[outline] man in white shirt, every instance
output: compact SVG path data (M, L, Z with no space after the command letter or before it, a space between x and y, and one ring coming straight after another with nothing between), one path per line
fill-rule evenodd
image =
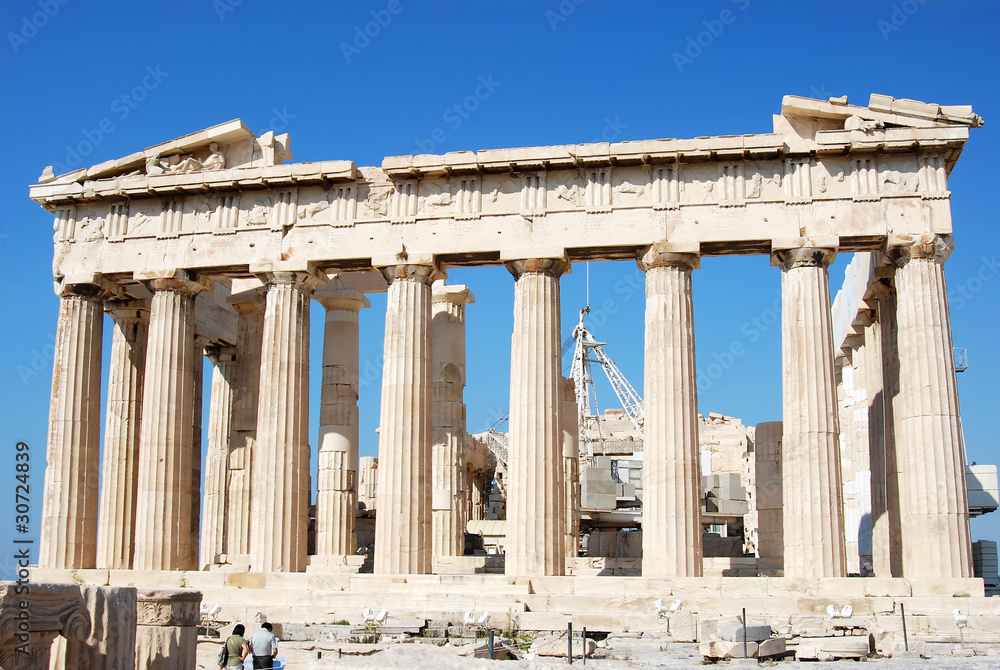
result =
M277 653L277 640L272 631L272 625L266 621L258 631L251 636L249 643L250 651L253 657L253 668L258 669L269 669L273 667L273 660Z

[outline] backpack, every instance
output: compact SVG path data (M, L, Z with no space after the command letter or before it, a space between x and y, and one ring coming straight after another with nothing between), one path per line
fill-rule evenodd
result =
M222 649L219 653L217 661L219 667L222 668L226 665L228 661L229 651L229 641L228 638Z

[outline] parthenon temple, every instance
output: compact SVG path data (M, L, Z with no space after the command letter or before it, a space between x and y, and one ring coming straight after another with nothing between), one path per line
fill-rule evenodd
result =
M974 576L965 462L944 270L954 244L948 180L972 129L984 123L968 106L944 106L875 94L866 106L786 95L770 133L387 156L377 168L346 160L292 163L289 135L255 135L238 119L66 175L44 172L30 197L55 216L53 273L60 300L37 579L103 585L197 589L232 620L249 620L265 601L273 620L309 621L370 606L427 616L470 608L515 611L523 628L560 628L570 620L602 631L659 626L654 598L677 597L701 617L738 613L737 592L763 615L806 616L844 599L871 617L896 598L963 608L1000 622L1000 607L985 605L983 580ZM756 427L756 451L740 454L757 464L756 544L747 577L713 569L703 545L705 489L696 372L693 293L702 257L766 253L780 282L782 421ZM634 571L599 577L580 553L581 473L579 408L561 364L560 279L575 263L633 261L645 275L645 317L640 544ZM446 283L448 268L501 265L509 269L514 302L508 430L502 456L505 530L500 555L465 555L469 522L484 519L497 456L467 433L463 392L466 382L465 311L475 309L473 287ZM359 318L376 292L387 292L377 460L359 458ZM870 483L868 545L858 547L858 522L845 504L844 449L853 449ZM835 303L831 303L828 269L838 254L857 254ZM309 376L322 377L318 435L309 420ZM312 300L327 310L323 342L309 341ZM204 358L211 362L211 397L202 398ZM113 329L110 361L101 361L105 325ZM322 347L322 370L309 367L309 347Z

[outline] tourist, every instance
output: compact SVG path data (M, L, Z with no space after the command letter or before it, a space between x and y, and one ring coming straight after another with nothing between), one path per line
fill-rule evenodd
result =
M238 624L234 627L232 635L227 640L225 644L228 653L227 660L224 666L220 666L220 668L233 667L242 667L244 660L249 653L249 648L244 638L245 628L243 624Z
M273 667L273 660L277 653L277 639L272 633L272 624L265 622L261 625L261 629L251 636L249 643L250 650L253 656L253 668L258 669L269 669Z

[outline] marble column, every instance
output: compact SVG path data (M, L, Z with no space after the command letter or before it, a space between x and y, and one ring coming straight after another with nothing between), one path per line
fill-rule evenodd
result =
M869 385L872 371L866 366L868 343L862 335L853 335L848 338L836 360L835 370L837 379L840 435L842 498L844 507L845 545L848 575L873 576L872 561L872 485L869 410L870 406ZM862 320L868 316L859 314L855 319L855 328L863 328Z
M359 311L370 305L370 301L357 291L334 291L316 297L326 309L324 340L320 415L316 515L316 562L330 561L333 557L354 556L358 548L355 526L357 510L357 485L359 454Z
M514 327L512 338L509 431L505 571L508 576L561 575L565 573L565 524L561 512L564 496L563 447L561 400L560 276L570 268L562 258L533 258L508 262L506 266L515 278Z
M862 351L868 395L867 418L869 453L869 464L871 475L871 513L872 569L874 576L884 578L892 577L891 563L890 520L887 487L886 432L883 359L882 350L883 344L881 320L878 315L864 330L865 345ZM877 306L878 301L876 297L873 301Z
M885 457L885 491L888 540L889 544L889 574L883 576L902 577L903 573L900 522L899 464L896 455L896 427L895 418L898 413L900 381L899 377L898 330L896 320L896 295L892 277L887 277L877 282L878 319L881 341L882 373L882 405L883 419L882 423Z
M194 366L196 357L194 334L194 304L197 293L210 289L211 282L181 270L171 276L141 277L152 293L142 405L136 521L136 539L133 570L186 570L196 568L191 544L192 512L192 471L194 408Z
M380 574L426 574L432 571L431 460L431 284L440 272L434 264L400 264L379 267L389 284L388 288L379 436L378 477L374 572Z
M573 380L564 377L560 382L561 392L563 466L565 478L564 490L563 517L565 521L565 554L567 559L575 558L579 555L580 537L580 509L581 501L580 478L580 450L578 426L579 413Z
M208 445L205 463L204 492L203 497L199 566L202 570L220 561L222 555L226 553L226 535L228 466L231 436L231 422L236 371L236 347L221 345L210 345L205 352L213 365L211 392L209 408Z
M466 522L465 444L466 428L466 408L464 402L464 389L466 382L466 349L465 306L474 302L474 295L466 286L458 285L449 286L438 280L432 285L432 457L433 487L432 491L433 557L446 556L460 556L464 554Z
M94 279L95 283L63 283L59 290L60 304L54 355L52 397L50 406L46 469L39 548L39 567L58 569L93 568L96 564L99 501L101 364L103 323L103 301L109 294L102 280Z
M754 438L755 480L757 501L758 527L757 551L758 555L758 568L770 575L779 574L783 569L784 544L783 539L782 449L782 436L783 428L781 422L764 422L756 425Z
M97 542L97 567L104 569L131 569L134 547L135 519L137 496L142 391L149 317L149 301L118 300L105 303L105 310L114 322L110 360L100 503L100 521Z
M839 446L839 432L833 344L831 307L827 269L837 251L833 247L810 246L785 249L775 248L771 261L782 269L782 351L783 433L782 444L784 576L797 578L845 577L847 573Z
M226 561L237 569L248 570L250 561L250 506L254 450L256 445L258 404L265 303L264 291L256 280L233 280L233 292L228 301L238 314L235 376L230 431L226 504L226 536L225 543Z
M202 466L203 416L204 412L203 401L204 361L205 351L210 342L206 337L195 335L195 355L193 361L192 377L193 387L192 394L193 398L191 472L191 483L190 487L191 503L189 553L189 564L197 569L200 565L201 504L202 486Z
M258 271L258 276L267 285L257 419L257 443L254 450L250 509L251 525L250 561L253 572L303 572L307 562L308 507L310 498L308 424L309 400L309 311L313 288L326 281L326 277L311 268L283 267L280 262Z
M903 556L903 576L910 578L966 578L973 577L964 455L960 432L959 406L948 303L943 264L952 250L951 238L926 235L914 239L890 240L890 256L896 264L896 279L900 398L896 427L896 455L900 467L901 525Z
M642 511L643 577L659 579L702 575L701 486L699 461L697 395L691 271L701 265L696 245L656 244L639 253L638 265L646 274L644 405L644 498Z

